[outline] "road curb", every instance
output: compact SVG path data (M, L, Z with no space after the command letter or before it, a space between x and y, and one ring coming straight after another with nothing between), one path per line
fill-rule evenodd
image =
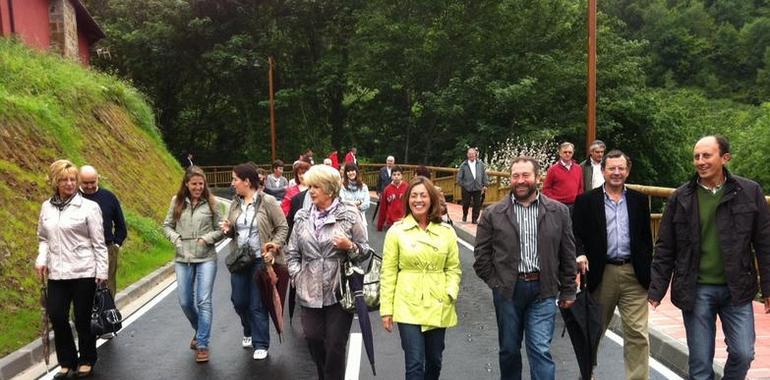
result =
M688 378L688 363L689 351L686 345L657 329L648 327L650 344L650 356L664 365L683 378ZM616 310L613 318L609 326L610 330L619 336L623 337L623 330L619 312ZM721 380L723 376L724 368L716 363L713 366L716 380Z
M42 362L43 360L43 346L39 338L32 342L0 359L0 380L9 380L25 371L29 368ZM116 304L119 309L123 308L140 297L148 291L156 286L170 276L174 274L174 268L173 261L170 262L149 274L138 281L119 292L116 297ZM55 356L53 330L50 334L51 346L51 362L53 366L56 361ZM124 318L128 318L127 314Z

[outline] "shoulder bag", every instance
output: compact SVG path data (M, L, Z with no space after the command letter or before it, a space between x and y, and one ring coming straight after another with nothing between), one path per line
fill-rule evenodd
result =
M228 269L231 273L235 273L243 271L255 263L257 259L256 254L247 241L245 245L239 246L228 254L225 259L225 263ZM255 211L249 227L249 232L248 236L250 237L254 226L254 222L259 211L258 208L259 204L255 204ZM237 242L237 232L236 234L236 244Z
M351 260L345 260L343 264L340 285L341 298L340 303L343 308L349 312L354 313L356 309L356 297L361 297L369 311L374 311L379 309L380 291L380 272L382 264L382 257L372 250L370 250L370 257L368 266L365 271L361 268L351 263ZM363 276L362 280L352 278L355 276Z

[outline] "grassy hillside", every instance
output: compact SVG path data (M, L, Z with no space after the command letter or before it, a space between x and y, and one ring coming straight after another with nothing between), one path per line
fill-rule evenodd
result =
M158 227L165 213L170 197L175 191L182 173L179 166L168 152L155 126L152 111L141 95L128 84L55 56L33 52L15 42L0 38L0 222L0 353L1 357L36 338L40 322L39 283L33 271L37 248L36 229L41 203L51 195L46 180L48 166L56 159L67 158L79 165L92 164L100 171L103 186L115 191L122 203L129 227L129 237L121 253L117 287L123 288L173 258L172 248L164 239Z

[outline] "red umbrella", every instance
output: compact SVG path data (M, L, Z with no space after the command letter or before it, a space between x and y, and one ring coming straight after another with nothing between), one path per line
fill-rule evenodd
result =
M258 271L256 280L261 293L262 302L268 310L279 337L279 342L282 342L282 334L284 326L283 315L283 307L289 281L289 275L286 265L280 264L266 264L263 270Z

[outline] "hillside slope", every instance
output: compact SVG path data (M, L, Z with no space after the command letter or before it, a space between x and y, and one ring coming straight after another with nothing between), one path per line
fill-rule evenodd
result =
M56 159L67 158L79 165L92 164L100 171L103 186L115 192L121 200L129 227L129 237L121 252L118 285L121 289L174 257L171 247L164 239L158 226L164 215L171 196L176 190L183 171L168 152L155 126L152 111L139 93L126 83L55 56L34 52L12 41L0 38L0 301L0 357L35 339L40 321L39 282L34 274L33 265L37 250L36 228L41 203L51 195L46 179L48 166Z

